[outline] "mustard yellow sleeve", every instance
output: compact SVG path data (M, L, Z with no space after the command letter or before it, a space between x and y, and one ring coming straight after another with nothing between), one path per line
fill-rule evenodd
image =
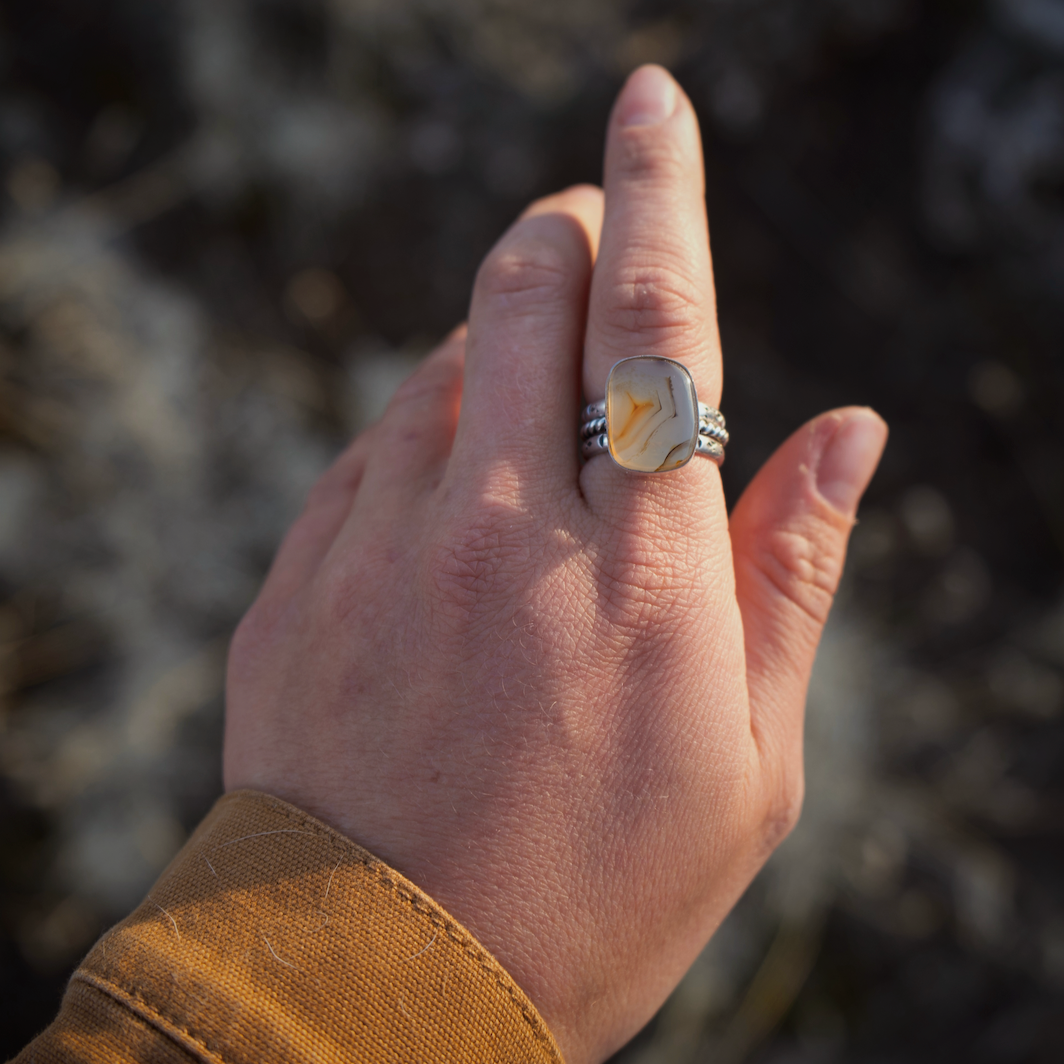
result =
M298 809L266 795L243 790L221 798L136 911L102 937L73 976L56 1021L16 1057L17 1064L152 1062L156 1064L321 1064L447 1061L561 1062L559 1050L537 1011L499 963L461 926L416 886L353 842Z

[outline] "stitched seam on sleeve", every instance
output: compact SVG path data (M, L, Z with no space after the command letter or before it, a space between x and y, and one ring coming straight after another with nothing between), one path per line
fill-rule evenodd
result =
M450 918L425 894L416 894L388 875L388 866L351 839L281 800L260 792L234 792L225 796L222 801L245 799L252 793L260 800L265 800L289 821L312 830L314 834L332 840L337 840L356 851L356 858L380 885L392 891L419 914L427 918L431 926L440 929L504 991L512 1004L521 1014L541 1048L555 1064L565 1064L542 1019L530 1005L520 999L525 996L495 958L462 927Z
M80 981L111 997L206 1064L227 1064L224 1058L209 1048L203 1040L185 1027L163 1014L138 994L131 993L101 977L79 969L71 978L71 982Z

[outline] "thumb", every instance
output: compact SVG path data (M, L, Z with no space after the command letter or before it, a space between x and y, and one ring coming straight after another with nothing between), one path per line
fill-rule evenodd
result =
M800 774L803 716L807 685L820 636L838 584L858 503L878 464L888 434L886 423L869 408L849 407L823 414L796 431L770 458L744 492L733 513L730 528L736 576L736 592L743 622L753 735L762 754L786 776Z

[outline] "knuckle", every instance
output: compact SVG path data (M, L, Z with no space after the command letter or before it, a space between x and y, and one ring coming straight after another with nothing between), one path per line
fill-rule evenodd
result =
M365 467L366 458L376 434L376 429L372 428L363 432L318 479L307 494L302 513L306 515L324 506L330 506L353 495L361 482Z
M526 578L532 567L528 546L528 537L524 536L512 510L502 507L483 511L457 533L444 537L435 545L431 565L437 600L446 613L459 620L468 621L483 613L491 613L498 601L511 599L524 573Z
M766 853L770 853L782 843L796 826L800 818L804 797L804 781L801 771L788 775L767 802L762 814L761 827L761 840Z
M409 582L410 558L408 550L393 539L355 544L333 563L319 570L312 586L312 595L292 620L303 628L304 639L311 643L342 630L351 641L364 638L367 632L385 633L393 619L392 610L405 599L405 590Z
M670 532L670 527L644 511L638 518L620 523L591 560L591 566L601 607L616 632L630 634L640 640L664 635L666 640L678 618L693 616L704 606L707 593L706 572L697 549Z
M457 418L460 374L416 373L403 383L392 398L377 428L378 440L377 455L403 453L409 448L419 448L432 441L437 441L452 431Z
M659 560L645 565L634 562L624 565L599 566L597 574L601 604L615 630L649 635L658 631L663 615L674 615L689 608L697 596L697 589L693 588L690 580Z
M753 558L754 563L763 576L787 599L819 625L825 623L832 604L840 573L841 561L813 528L777 528L762 537Z
M556 300L567 291L572 282L572 272L564 252L559 248L540 240L524 240L495 250L485 260L478 274L476 286L482 295L513 310L533 309Z
M619 168L627 180L671 189L690 180L691 162L682 145L674 137L661 135L659 130L649 127L631 127L622 134L622 150L619 162Z
M302 512L304 516L332 503L342 486L338 481L339 477L321 478L313 485L307 495Z
M361 480L362 464L353 462L333 471L314 484L308 493L302 513L304 516L336 502L338 498L344 498L356 489Z
M458 362L433 360L423 364L400 384L393 396L388 409L428 405L433 405L439 401L442 396L449 394L457 388L461 380L461 367Z
M440 379L438 375L416 373L406 379L402 383L396 390L389 404L389 412L414 406L421 406L424 402L435 400L446 387L446 382Z
M605 310L606 330L628 337L634 334L652 342L678 337L700 328L704 306L704 295L682 269L664 264L651 267L642 266L622 269L610 292Z

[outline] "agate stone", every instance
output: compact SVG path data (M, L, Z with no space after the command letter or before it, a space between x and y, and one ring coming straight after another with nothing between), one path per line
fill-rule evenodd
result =
M699 430L697 397L692 378L686 368L677 362L662 357L644 356L621 360L612 368L606 388L606 414L610 454L618 464L629 470L643 472L669 471L684 465L695 452Z

